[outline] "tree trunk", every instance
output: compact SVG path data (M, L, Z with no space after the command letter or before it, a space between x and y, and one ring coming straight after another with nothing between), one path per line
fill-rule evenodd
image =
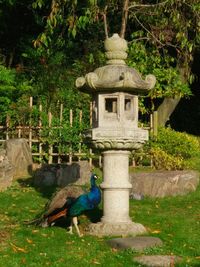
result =
M127 25L128 12L129 0L124 0L123 5L122 17L121 28L120 36L121 38L125 38L126 27Z
M157 110L158 114L158 125L161 126L165 126L166 123L169 119L171 115L175 109L179 102L181 98L180 97L177 97L173 98L165 98L161 104L158 108Z

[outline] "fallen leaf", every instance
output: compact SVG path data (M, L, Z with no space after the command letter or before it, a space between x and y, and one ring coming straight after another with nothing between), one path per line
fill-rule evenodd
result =
M41 235L44 237L48 237L48 235L43 233Z
M162 231L160 230L154 230L152 231L151 232L151 233L156 234L160 233Z
M27 251L23 248L17 246L12 243L9 244L12 246L12 247L15 253L16 252L20 252L27 253Z
M40 231L38 230L32 230L32 233L36 233Z
M100 265L100 263L95 259L93 259L92 262L92 264L95 264Z
M22 264L26 264L26 259L24 258L22 258L21 261Z
M66 244L72 244L74 242L68 242L67 240Z
M30 244L34 243L33 242L33 241L27 238L26 241Z
M28 210L32 213L35 213L39 211L35 210L31 209L33 210Z

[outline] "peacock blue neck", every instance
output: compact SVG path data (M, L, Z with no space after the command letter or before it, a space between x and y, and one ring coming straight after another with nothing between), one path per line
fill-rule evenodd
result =
M94 176L95 175L92 175L90 180L91 186L91 187L95 187L96 186L96 182Z

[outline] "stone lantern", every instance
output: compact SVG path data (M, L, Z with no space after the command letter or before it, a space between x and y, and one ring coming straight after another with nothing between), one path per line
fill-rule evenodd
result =
M98 68L82 77L79 77L76 81L76 85L81 91L92 95L92 105L93 109L92 122L92 129L87 131L86 136L93 148L101 150L103 155L103 182L101 185L103 192L103 216L100 223L91 224L89 228L91 234L100 235L135 235L147 232L145 228L142 224L132 222L129 216L129 193L131 186L129 179L129 157L130 151L134 151L142 146L144 142L148 140L148 131L138 127L138 95L142 95L146 94L154 87L156 80L155 76L151 75L147 75L144 81L140 74L134 69L127 66L124 60L127 58L127 41L121 38L115 33L112 37L105 40L105 44L107 63L105 66Z

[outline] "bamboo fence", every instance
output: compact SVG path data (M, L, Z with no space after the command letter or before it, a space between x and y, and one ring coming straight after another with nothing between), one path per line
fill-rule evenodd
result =
M80 143L78 146L78 150L75 151L71 148L69 148L68 152L64 152L60 153L55 148L55 143L50 143L44 144L41 138L41 134L44 127L41 116L39 116L36 124L30 116L29 120L28 125L18 125L11 129L11 119L7 116L6 124L0 126L0 142L2 143L11 138L25 138L27 141L31 150L34 161L41 163L45 160L50 164L55 163L67 162L72 163L72 161L79 161L84 158L89 160L89 161L92 166L92 160L94 156L92 149L89 149L87 153L83 152L81 148L82 144ZM51 112L48 112L48 122L49 132L54 127L62 127L63 119L64 107L61 102L59 105L59 118L57 126L52 125L53 116ZM150 126L146 128L156 137L157 135L157 112L154 112L150 117ZM71 108L69 111L69 119L70 127L73 127L74 119L74 113ZM34 98L30 97L29 104L29 109L32 110L33 106L33 99ZM90 126L92 123L92 104L90 104ZM97 161L99 166L103 165L102 164L102 159L99 154ZM82 111L80 109L79 114L79 121L81 124L83 115ZM39 113L43 112L43 106L39 104ZM69 144L70 147L70 141Z
M7 115L6 124L0 126L0 142L2 143L11 138L25 138L27 141L31 150L33 158L36 162L42 163L45 155L46 160L49 164L54 163L61 163L62 161L72 163L72 161L79 161L83 158L87 158L92 165L92 159L94 155L93 154L91 149L89 149L88 153L83 152L81 148L82 144L79 143L77 151L73 151L72 148L69 148L69 151L60 153L55 148L55 143L50 143L44 144L41 138L41 133L44 127L41 116L38 117L38 121L37 123L30 118L29 119L28 125L16 125L13 130L13 126L12 128L11 118ZM64 108L63 103L59 103L59 116L58 125L52 125L53 116L52 112L48 112L48 126L50 132L54 128L62 128ZM71 108L69 111L69 119L70 127L73 127L74 119L73 115L74 113ZM32 110L33 106L33 99L34 98L30 97L29 104L29 109ZM79 121L81 124L83 115L81 109L79 112ZM39 112L42 113L43 109L42 105L39 105ZM90 122L91 124L91 117ZM70 141L69 144L70 147Z

